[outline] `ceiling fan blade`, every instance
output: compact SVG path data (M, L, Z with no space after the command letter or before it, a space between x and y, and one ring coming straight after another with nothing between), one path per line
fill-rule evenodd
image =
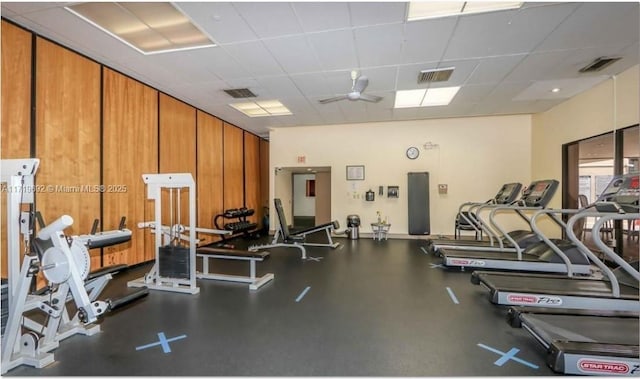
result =
M341 100L346 99L347 99L347 95L341 95L339 96L333 97L319 100L319 103L324 104Z
M364 90L368 85L369 81L367 77L365 76L361 76L357 78L353 87L353 91L356 92L363 92Z
M361 94L359 98L359 100L363 100L365 101L377 103L383 99L384 98L379 96L373 95Z

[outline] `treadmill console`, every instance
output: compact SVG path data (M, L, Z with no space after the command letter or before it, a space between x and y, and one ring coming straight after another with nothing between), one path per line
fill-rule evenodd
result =
M621 212L636 213L639 211L640 193L640 178L638 173L615 176L607 187L599 197L595 204L596 209L601 212Z
M515 201L519 194L521 190L522 186L520 183L508 183L503 185L499 192L498 192L494 198L495 204L510 204Z
M551 179L549 180L541 180L532 182L524 191L520 200L522 202L528 207L536 207L545 208L553 197L559 185L559 181Z

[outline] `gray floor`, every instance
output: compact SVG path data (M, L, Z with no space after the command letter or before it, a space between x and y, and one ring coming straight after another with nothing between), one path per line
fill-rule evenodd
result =
M439 258L425 254L424 241L416 240L373 241L369 239L351 240L339 238L342 247L335 249L307 247L308 256L323 259L302 261L297 249L272 249L270 259L259 265L259 273L273 272L276 280L257 291L249 291L246 285L202 280L198 282L201 290L198 296L154 291L145 299L122 310L110 314L101 321L102 332L92 337L75 336L63 341L55 353L56 363L42 369L21 366L9 372L8 376L107 375L180 376L511 376L553 375L544 362L545 351L523 330L510 328L505 321L506 309L490 305L486 291L469 283L469 272L447 271L437 266ZM105 295L121 291L128 279L141 276L149 267L144 266L118 276L111 284ZM164 353L160 345L137 351L137 347L157 342L163 332L167 339L186 336L169 343L170 352ZM244 272L246 266L222 260L217 270L228 273ZM519 350L514 356L538 367L534 368L511 359L497 360L514 348ZM240 248L249 243L238 239L235 244Z

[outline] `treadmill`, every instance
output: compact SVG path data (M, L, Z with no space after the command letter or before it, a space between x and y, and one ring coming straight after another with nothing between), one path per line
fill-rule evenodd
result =
M484 232L489 236L489 240L480 238L475 240L445 239L431 239L427 240L428 248L435 252L441 247L446 246L471 246L480 244L491 246L495 244L494 239L497 238L492 230L486 227L478 215L480 211L487 206L511 204L516 200L522 188L522 184L513 182L515 183L507 183L503 185L495 196L485 202L468 202L464 203L459 207L457 216L464 222L472 227L480 237Z
M471 278L472 283L481 285L490 291L490 302L502 305L519 305L535 307L570 308L597 310L609 310L640 311L640 275L638 271L638 262L631 264L624 260L603 243L599 235L602 225L609 220L639 220L638 205L640 191L638 187L638 174L627 174L613 179L601 197L594 205L597 211L581 211L569 219L566 226L566 234L576 247L582 251L604 274L604 279L574 277L576 270L564 276L517 273L483 272L474 272ZM573 225L583 217L600 217L592 229L593 240L600 250L619 266L613 271L606 265L577 238L573 230Z
M566 241L558 240L550 245L538 231L534 230L535 226L532 218L528 218L524 213L525 211L544 210L556 191L558 184L557 180L541 180L533 183L525 193L520 200L524 205L497 206L491 211L490 220L495 228L501 232L516 247L512 249L498 248L479 250L472 248L461 250L441 248L440 253L443 259L443 265L448 267L492 269L515 271L527 271L561 273L574 272L587 275L591 273L591 264L585 255L572 244ZM529 222L533 232L530 240L536 240L524 249L514 241L494 219L495 214L501 211L513 211ZM564 222L553 213L554 212L544 213L561 227L565 227Z
M614 309L594 310L527 307L511 307L508 313L508 320L512 327L523 327L546 349L547 365L557 373L583 375L634 376L640 375L640 312ZM639 178L637 173L612 180L620 190L615 194L606 196L604 201L596 203L601 215L606 212L610 213L597 221L592 230L594 242L607 255L619 263L627 263L600 240L599 232L605 221L622 219L629 220L640 218L638 203L640 198ZM635 280L627 285L635 286L637 296L640 277L638 270L638 262L632 265L620 265ZM567 232L572 240L577 239L571 227L576 222L569 220ZM608 277L614 289L617 277ZM623 277L619 277L621 285ZM571 219L581 219L575 216Z
M508 314L508 321L511 326L517 328L521 327L533 336L546 350L546 363L553 371L564 374L587 375L616 375L638 376L640 372L640 318L638 312L622 311L603 311L597 312L574 309L559 309L520 307L511 307Z
M489 251L520 252L530 245L540 241L531 230L517 230L506 232L494 219L496 213L506 210L512 211L529 224L530 220L525 211L541 209L547 205L554 195L559 185L558 180L540 180L533 182L524 190L520 199L515 202L500 204L484 204L478 208L476 214L479 224L490 237L490 241L473 241L467 240L463 241L457 240L432 244L432 250L441 256L441 250ZM488 219L488 223L480 219L480 212L484 210L491 210ZM489 223L493 228L488 227Z

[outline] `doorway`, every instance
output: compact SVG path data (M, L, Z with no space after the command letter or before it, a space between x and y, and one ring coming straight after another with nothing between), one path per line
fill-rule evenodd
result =
M305 229L331 221L331 167L278 167L276 171L276 177L273 197L281 199L286 220L289 227L297 229Z

